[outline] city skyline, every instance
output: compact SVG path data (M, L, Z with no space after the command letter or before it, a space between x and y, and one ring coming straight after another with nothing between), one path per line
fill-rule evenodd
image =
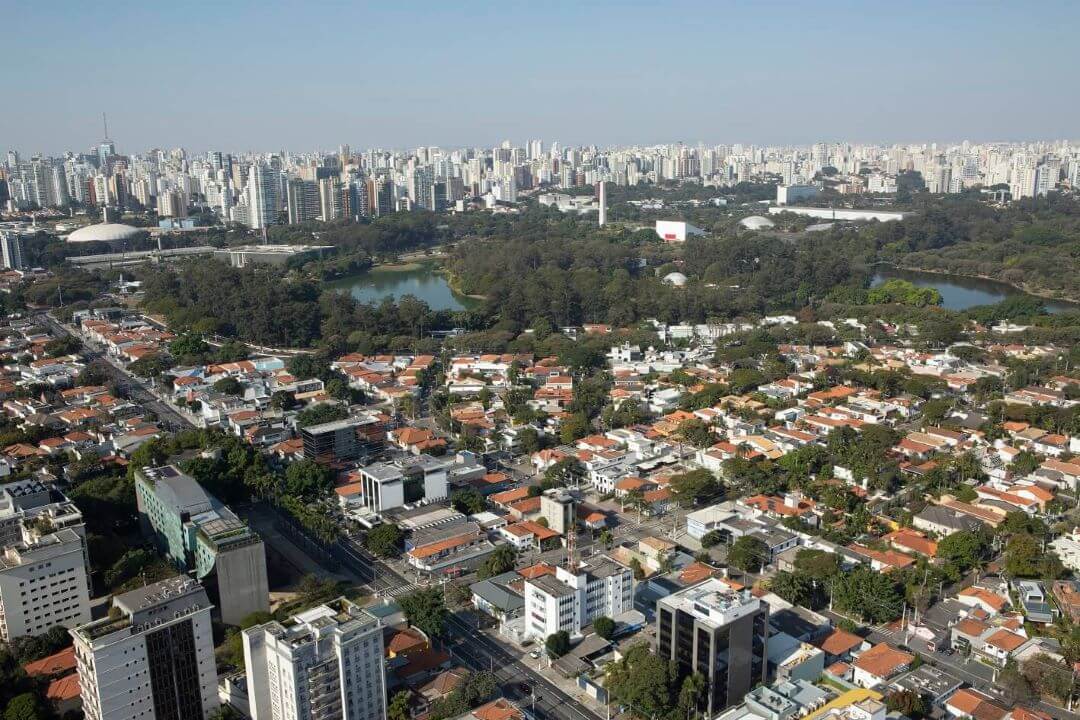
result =
M71 4L14 10L9 45L13 57L25 57L22 74L6 93L13 111L0 118L2 144L26 154L57 154L100 141L102 110L110 114L110 133L131 150L156 146L250 150L332 147L345 142L357 147L484 146L512 137L542 137L568 145L726 142L800 144L849 138L854 142L993 141L1069 138L1080 100L1062 91L1069 81L1068 33L1080 20L1080 7L1045 2L1034 24L1027 9L993 4L970 14L964 7L921 4L896 8L837 5L827 12L782 3L767 13L750 6L679 3L660 16L643 6L599 3L581 7L559 4L539 10L513 4L480 16L438 6L273 8L258 14L237 5L222 7L211 19L176 8L117 7L107 25L96 10ZM72 76L75 67L89 67L89 79ZM1023 56L1039 57L1038 66L1016 61Z

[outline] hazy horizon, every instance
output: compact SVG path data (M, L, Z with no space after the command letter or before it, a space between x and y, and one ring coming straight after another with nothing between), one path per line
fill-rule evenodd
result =
M443 4L264 6L238 3L152 7L137 3L21 5L7 2L5 113L0 114L0 148L51 155L85 150L102 139L101 112L108 112L110 136L124 154L166 148L309 152L349 144L352 148L469 147L539 139L570 145L734 144L793 145L840 141L882 144L1052 141L1076 139L1080 96L1074 92L1072 45L1080 19L1080 4L1040 3L1037 9L997 3L938 5L919 1L902 7L843 2L821 8L781 2L768 4L675 2L661 8L637 2L556 3L541 6L507 3L471 13Z

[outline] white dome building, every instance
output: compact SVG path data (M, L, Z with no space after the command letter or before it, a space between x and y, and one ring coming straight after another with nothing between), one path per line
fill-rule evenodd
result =
M663 277L663 282L677 287L681 287L685 286L687 282L687 278L683 273L677 272L671 272Z
M762 216L755 215L744 218L738 222L744 229L754 230L760 230L772 228L776 225L769 219Z
M130 240L141 235L145 230L130 225L115 223L101 223L99 224L91 225L78 229L67 236L66 241L72 243L98 242L119 243Z

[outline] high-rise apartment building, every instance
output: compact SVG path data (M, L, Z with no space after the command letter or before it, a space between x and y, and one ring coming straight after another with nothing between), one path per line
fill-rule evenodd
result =
M286 623L272 622L245 629L242 634L251 720L382 720L386 715L386 686L381 621L344 597L293 616Z
M319 218L324 221L330 221L342 217L341 210L341 200L340 181L335 177L328 177L317 180L320 211Z
M7 641L24 636L41 634L57 625L72 627L90 620L90 584L84 524L81 512L58 491L31 478L0 486L0 639Z
M296 224L315 220L319 217L320 209L318 188L314 182L297 178L293 178L288 181L287 188L287 211L289 224Z
M2 263L4 268L18 270L23 268L23 264L21 248L21 239L19 233L6 231L0 231L0 256L2 256Z
M108 617L72 629L83 711L87 720L206 720L219 706L209 601L203 588L197 581L185 576L178 576L115 596Z
M270 167L261 163L256 163L251 166L246 191L248 195L247 224L254 229L260 229L265 228L277 222L279 205L278 190L278 172Z
M661 657L675 662L681 676L698 672L708 680L706 716L711 717L731 705L739 703L754 686L766 680L767 665L768 605L746 591L736 591L720 579L714 578L660 599L657 604L657 652Z
M170 465L156 468L142 468L136 472L135 490L140 519L145 531L152 534L159 548L181 571L194 573L204 583L224 622L236 625L250 613L270 610L265 551L262 539L215 497L204 490L194 479Z

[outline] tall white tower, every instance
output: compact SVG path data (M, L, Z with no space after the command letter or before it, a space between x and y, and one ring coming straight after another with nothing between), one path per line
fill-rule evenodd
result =
M607 218L606 195L606 181L600 181L599 186L599 226L602 227L606 224Z

